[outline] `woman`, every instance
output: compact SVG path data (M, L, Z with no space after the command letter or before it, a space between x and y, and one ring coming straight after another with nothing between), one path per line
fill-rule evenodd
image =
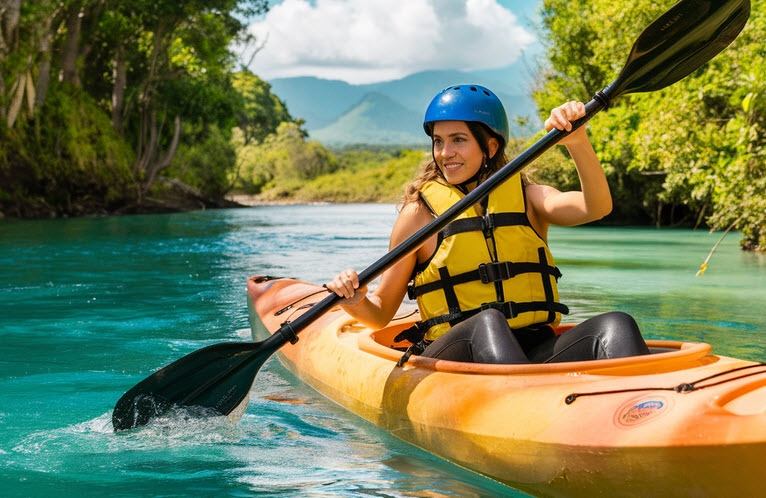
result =
M649 352L632 317L623 313L609 313L592 318L556 337L552 329L569 309L558 301L556 283L560 274L546 245L549 225L574 226L597 220L611 212L612 200L606 179L583 125L560 141L568 150L580 175L581 191L561 192L550 186L531 184L518 173L495 189L481 204L471 207L443 230L381 275L380 285L368 297L366 287L359 288L358 274L349 268L335 277L326 287L345 299L340 303L346 312L373 329L387 326L409 289L410 298L417 298L422 320L415 329L403 334L415 344L414 352L435 358L485 363L516 363L588 360L638 355ZM407 188L405 199L391 235L390 248L394 248L447 209L508 162L503 152L509 137L507 116L500 100L489 89L476 85L457 85L440 92L429 105L424 119L425 132L431 137L433 159ZM572 130L572 122L585 115L584 104L570 101L552 111L544 129Z

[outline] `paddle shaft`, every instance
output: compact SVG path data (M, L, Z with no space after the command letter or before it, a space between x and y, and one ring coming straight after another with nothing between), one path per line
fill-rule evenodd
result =
M585 105L585 115L572 123L572 127L569 131L553 129L517 157L505 165L441 215L422 228L367 268L358 275L360 287L365 286L404 257L413 252L430 238L443 229L461 214L472 206L480 202L502 183L521 170L562 139L583 125L597 113L607 107L610 85ZM288 342L298 341L297 334L322 315L338 304L343 298L335 293L331 294L316 304L308 311L291 322L285 322L264 344L277 349Z

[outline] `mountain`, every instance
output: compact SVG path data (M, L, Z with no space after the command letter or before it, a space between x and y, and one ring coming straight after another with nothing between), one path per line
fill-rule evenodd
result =
M471 73L452 71L425 71L397 80L372 84L354 85L338 80L328 80L311 77L279 78L270 81L272 92L285 102L292 116L306 120L305 127L312 138L328 145L344 145L358 143L381 144L414 144L422 142L422 121L425 110L432 97L449 85L471 83L486 86L495 92L505 105L513 133L522 131L515 124L515 117L530 117L536 122L536 105L528 93L521 78L513 84L491 81Z
M370 92L330 125L310 133L311 138L327 145L365 144L420 145L427 145L427 138L424 134L419 113L409 110L389 97L378 92Z
M295 118L305 119L306 123L305 128L309 130L321 128L330 124L347 111L353 103L359 101L369 90L357 85L352 85L340 80L327 80L314 77L295 77L270 80L271 92L286 102L290 114Z

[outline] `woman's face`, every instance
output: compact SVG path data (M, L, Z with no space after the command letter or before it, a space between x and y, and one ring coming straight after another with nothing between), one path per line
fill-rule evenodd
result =
M465 121L438 121L434 123L432 138L433 142L433 156L437 164L447 181L453 185L462 183L473 177L483 165L485 158L478 141L471 133Z

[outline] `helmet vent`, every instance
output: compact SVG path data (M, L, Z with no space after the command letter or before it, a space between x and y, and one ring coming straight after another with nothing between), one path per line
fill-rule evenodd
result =
M479 90L476 89L478 88L472 86L471 88L470 86L470 90L474 91L474 92Z
M483 91L484 94L488 96L490 96L490 93L485 90L486 91Z

